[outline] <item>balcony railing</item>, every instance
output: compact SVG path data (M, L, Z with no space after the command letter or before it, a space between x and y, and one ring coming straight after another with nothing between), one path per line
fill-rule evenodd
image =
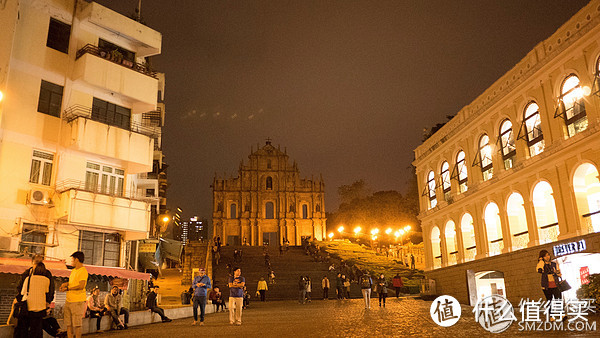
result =
M513 235L512 244L514 250L517 250L527 248L529 241L529 236L528 231L523 231L525 232L518 233Z
M74 105L69 107L65 110L63 114L63 118L69 123L80 117L102 123L133 132L140 134L145 135L152 138L157 138L160 134L160 129L153 126L142 123L139 123L134 121L130 121L128 129L124 127L116 124L111 120L106 118L92 117L92 108L80 105Z
M539 237L540 243L544 244L547 243L556 241L558 237L559 233L559 228L558 223L553 223L551 224L545 225L540 227L539 232Z
M588 234L589 233L591 233L600 232L600 210L597 211L582 215L583 219L584 217L585 225L583 226L587 227Z
M124 59L122 54L118 52L100 48L91 44L87 44L77 52L76 55L76 59L78 59L87 53L105 59L114 63L130 69L148 76L158 79L157 72L151 70L147 64L143 64L128 60Z
M83 191L91 193L123 198L128 199L144 201L155 199L154 197L146 197L145 194L138 194L137 192L124 190L125 191L111 191L108 188L104 189L98 185L89 184L83 181L67 179L59 182L56 185L56 192L61 193L71 190Z
M466 248L465 252L465 256L464 260L467 261L471 261L475 259L476 253L476 246L474 246Z
M501 238L490 242L489 245L489 256L492 256L501 254L504 247L503 239Z

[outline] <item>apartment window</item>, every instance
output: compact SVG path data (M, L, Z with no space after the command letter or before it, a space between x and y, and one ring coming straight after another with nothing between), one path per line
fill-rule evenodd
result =
M474 159L473 166L480 166L483 176L484 181L491 179L493 176L492 153L492 149L490 143L489 135L485 134L480 137L478 151L476 158Z
M111 52L115 51L121 54L123 59L129 61L133 63L135 62L135 53L119 46L105 40L101 39L99 39L98 45L99 49L109 52Z
M230 206L230 218L232 219L236 219L237 217L237 205L232 203Z
M92 120L111 125L118 127L123 129L130 130L131 110L126 108L94 97L92 107Z
M266 189L268 190L272 190L273 188L273 183L272 176L271 178L270 176L266 178Z
M516 153L516 150L511 121L507 119L502 122L500 129L499 139L501 146L501 151L505 169L509 169L513 167L514 163L514 157Z
M426 186L428 198L429 198L429 206L430 208L434 208L437 204L436 193L435 189L436 189L435 175L433 171L430 171L427 177L427 186Z
M88 162L86 170L86 176L85 189L89 191L116 196L123 196L124 178L124 170L94 163Z
M588 122L584 100L583 101L584 93L583 88L581 87L579 78L575 75L571 73L564 81L561 87L561 95L559 99L557 110L554 117L561 117L564 119L569 138L588 128Z
M156 194L155 189L151 188L153 189L146 189L145 192L146 197L155 197Z
M450 178L449 165L447 161L443 161L440 174L442 182L442 187L444 194L445 199L447 200L450 198L451 186Z
M453 171L451 175L451 179L456 179L459 184L459 189L460 193L466 192L468 188L467 186L468 178L467 166L465 161L466 157L465 153L461 150L457 155Z
M308 219L308 206L307 204L303 204L302 207L302 218L304 219Z
M45 255L45 246L47 238L48 229L47 226L27 223L24 223L22 233L21 235L20 252L25 252L37 254Z
M42 79L41 84L37 111L42 113L57 117L60 117L61 106L62 102L63 92L63 87L43 80Z
M545 144L541 127L541 123L539 110L539 106L534 102L530 102L525 109L523 122L521 126L518 138L524 138L526 141L530 152L530 156L532 157L544 151Z
M120 241L118 233L106 233L87 231L79 231L79 250L85 253L85 264L95 265L117 267L119 266L120 248Z
M40 184L49 186L51 183L53 160L54 155L50 153L34 150L31 165L29 183Z
M268 219L274 219L274 203L272 202L267 202L265 205L265 218Z
M70 25L62 22L53 18L50 18L49 28L48 32L47 41L47 46L63 53L68 53L69 42L71 27Z

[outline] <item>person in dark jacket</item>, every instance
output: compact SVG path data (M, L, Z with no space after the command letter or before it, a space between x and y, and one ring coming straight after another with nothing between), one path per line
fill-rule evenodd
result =
M379 297L379 307L381 307L382 305L382 300L383 302L383 307L385 308L387 295L388 290L387 289L387 282L385 278L384 274L381 274L379 279L377 281L377 290Z
M45 265L41 261L34 258L32 261L33 263L38 262L32 268L28 269L29 273L25 278L21 284L21 288L16 298L17 301L26 300L28 310L24 317L18 318L17 326L14 331L14 337L26 337L43 338L43 318L47 313L48 299L53 299L53 295L49 295L51 281L47 276Z
M156 292L158 288L159 290L159 286L155 285L154 285L150 288L150 292L147 297L146 302L146 306L150 311L158 314L163 322L171 322L172 320L167 317L164 313L164 310L157 305L157 294Z
M343 280L340 273L339 272L336 278L336 287L337 299L343 299Z
M392 283L396 293L396 297L399 298L399 295L403 287L404 287L402 279L400 275L399 274L395 274L397 275L393 277Z
M541 274L541 287L544 294L547 300L550 301L554 298L555 299L561 299L561 292L558 286L561 273L559 268L556 262L552 262L550 254L547 250L542 250L539 252L538 263L536 267L536 271ZM554 321L554 316L551 316L551 321ZM565 320L568 318L564 315L563 320Z

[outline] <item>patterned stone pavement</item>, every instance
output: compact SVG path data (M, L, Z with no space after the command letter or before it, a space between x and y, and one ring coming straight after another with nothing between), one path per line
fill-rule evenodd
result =
M516 322L506 331L499 334L491 334L484 330L474 319L471 307L464 306L460 320L454 326L447 328L436 325L428 314L431 302L417 299L398 300L390 297L386 308L377 307L377 301L373 298L371 310L365 310L361 299L339 301L335 300L322 301L318 300L302 305L292 301L277 301L261 303L253 302L249 309L243 311L242 326L229 325L227 312L207 315L204 326L191 326L192 319L182 319L167 323L159 323L133 327L125 331L113 331L90 335L85 337L137 337L172 338L200 336L211 337L287 337L291 336L310 337L340 337L399 336L440 337L512 337L517 336L596 337L600 336L600 331L580 333L564 332L520 332ZM600 322L597 316L591 318Z

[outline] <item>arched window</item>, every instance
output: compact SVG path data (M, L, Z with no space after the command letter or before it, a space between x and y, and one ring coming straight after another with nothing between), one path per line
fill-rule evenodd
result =
M486 232L488 239L489 256L497 255L501 253L504 247L502 229L498 206L494 202L490 202L486 207L484 211L484 217Z
M268 190L272 190L273 188L273 181L272 177L268 176L266 179L266 189Z
M550 184L545 181L541 181L534 186L532 197L533 199L534 211L537 225L539 230L539 239L542 244L552 242L557 240L559 233L559 229L555 204L553 196L553 190Z
M274 219L274 203L272 202L266 202L265 207L265 218L268 219Z
M442 264L441 241L439 228L435 225L432 229L431 234L431 245L433 257L433 268L440 268Z
M447 161L442 162L441 170L441 174L440 172L442 182L442 186L444 194L445 199L449 201L451 189L450 173L449 170L449 165Z
M303 219L307 219L308 217L308 206L307 204L303 204L302 207L302 217Z
M448 253L448 264L451 265L456 264L458 259L457 258L458 255L456 237L456 229L454 221L451 220L446 223L444 232L446 241L446 249Z
M507 201L507 208L506 210L512 242L512 250L516 250L526 248L529 242L529 237L526 214L524 206L524 201L520 193L514 192L509 197Z
M434 208L437 204L436 193L435 188L436 190L435 176L434 172L430 171L428 175L427 182L427 187L429 202L429 209Z
M475 235L474 229L473 218L469 213L466 213L461 220L460 226L462 234L463 244L465 252L464 253L464 257L465 261L474 260L477 253Z
M555 117L561 116L564 119L569 137L571 137L587 128L588 124L584 99L584 92L579 79L575 74L570 74L564 81L561 87L561 97L560 95L557 111Z
M534 102L530 102L527 106L524 112L524 118L522 126L520 132L521 136L519 137L524 137L527 143L529 149L530 155L532 157L544 151L545 144L541 127L541 123L539 110L539 106Z
M582 227L589 233L596 232L600 232L600 183L598 170L595 166L589 163L583 163L576 168L573 178L573 188L579 213L582 220Z
M479 165L481 169L483 176L484 181L491 179L493 176L492 151L489 136L485 134L481 136L479 141L478 154L478 158L475 159L474 165Z
M455 165L451 177L452 178L457 180L459 184L459 191L462 193L467 191L467 186L468 176L464 150L463 152L461 149L457 155Z
M237 205L232 203L230 206L230 218L233 219L237 218Z
M500 132L499 136L501 147L502 157L504 164L505 169L509 169L513 167L514 163L514 157L516 154L516 150L514 137L512 128L512 124L510 120L506 119L502 123L500 127Z

